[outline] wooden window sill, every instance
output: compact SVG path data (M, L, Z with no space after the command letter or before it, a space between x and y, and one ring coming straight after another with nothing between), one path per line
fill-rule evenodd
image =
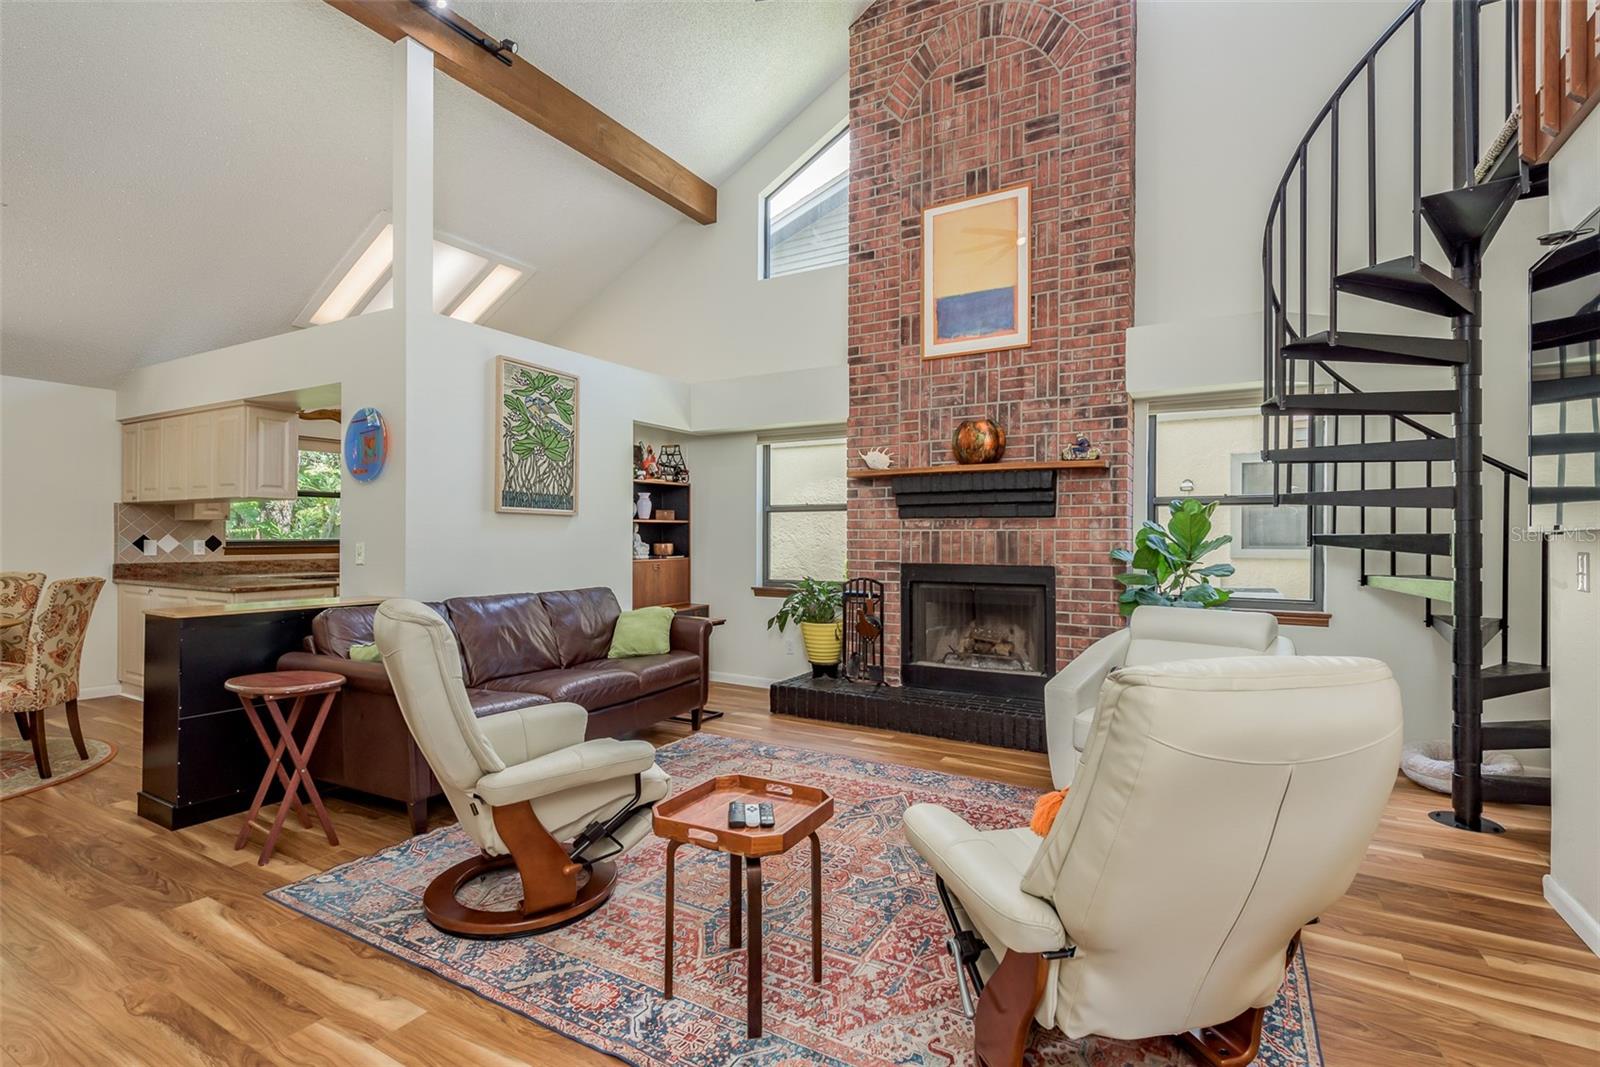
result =
M780 586L758 585L752 587L751 591L756 597L779 598L786 598L795 591L792 587Z
M1260 610L1275 616L1280 625L1287 626L1326 628L1331 625L1331 614L1321 611L1260 609L1243 609L1247 610Z

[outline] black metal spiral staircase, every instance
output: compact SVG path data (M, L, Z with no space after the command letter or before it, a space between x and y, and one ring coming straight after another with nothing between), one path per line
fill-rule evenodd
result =
M1483 722L1484 701L1550 686L1542 603L1539 664L1510 660L1511 482L1528 480L1526 471L1482 453L1481 267L1484 251L1518 199L1544 194L1543 174L1521 162L1514 137L1491 159L1479 161L1480 25L1486 3L1452 0L1452 187L1424 195L1424 0L1413 0L1343 79L1297 146L1270 205L1263 241L1264 331L1263 458L1274 463L1277 503L1310 506L1312 545L1359 552L1361 584L1422 599L1422 622L1450 639L1453 649L1452 807L1433 818L1473 832L1500 829L1481 815L1483 802L1549 803L1548 778L1483 778L1483 749L1549 747L1548 721ZM1391 145L1397 98L1410 112L1409 248L1399 257L1380 258L1379 248L1395 238L1381 223L1400 223L1381 165L1406 149ZM1483 525L1485 476L1498 477L1502 508L1500 539L1500 616L1485 618ZM1360 389L1339 366L1389 367L1384 376L1439 379L1429 387ZM1512 111L1515 80L1514 0L1497 0L1506 13L1505 113ZM1345 319L1408 319L1418 333L1340 329L1342 298ZM1448 271L1424 262L1423 225L1435 239ZM1365 223L1365 263L1352 267L1350 248L1361 235L1347 228ZM1409 44L1409 83L1385 99L1397 68L1403 72ZM1484 647L1499 638L1499 663L1484 664ZM1357 158L1365 161L1365 191L1351 176ZM1364 138L1352 142L1347 130L1353 110ZM1427 335L1427 322L1449 326L1449 336Z

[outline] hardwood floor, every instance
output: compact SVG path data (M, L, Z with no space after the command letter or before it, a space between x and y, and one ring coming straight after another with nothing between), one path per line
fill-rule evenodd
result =
M407 833L401 808L377 808L336 797L328 801L342 844L335 848L291 819L269 867L255 866L256 848L233 851L234 817L173 834L135 817L140 705L117 697L83 703L85 730L121 749L109 767L0 806L0 1064L497 1064L584 1065L616 1062L264 899L263 891L401 840ZM1573 1067L1600 1064L1600 964L1543 901L1540 887L1548 847L1549 809L1496 807L1492 815L1510 830L1500 837L1466 835L1437 826L1424 817L1441 799L1401 780L1352 892L1304 935L1324 1050L1332 1067L1402 1064ZM1048 788L1043 756L766 715L766 691L717 686L711 705L729 713L705 729ZM683 737L688 729L668 724L647 735L659 744ZM446 807L435 808L435 826L449 818Z

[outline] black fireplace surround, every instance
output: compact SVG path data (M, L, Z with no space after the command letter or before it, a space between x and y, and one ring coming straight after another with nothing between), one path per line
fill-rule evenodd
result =
M902 565L901 590L903 617L901 632L902 682L905 686L1041 699L1045 682L1054 674L1055 574L1051 567L917 563Z

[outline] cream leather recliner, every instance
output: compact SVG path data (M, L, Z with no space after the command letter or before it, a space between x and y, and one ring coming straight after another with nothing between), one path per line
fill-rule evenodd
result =
M479 937L510 936L565 924L597 908L609 897L616 876L612 859L637 843L650 829L650 806L667 795L671 779L655 765L653 746L645 740L584 739L589 714L577 704L554 703L476 718L467 695L457 643L448 625L434 610L415 600L386 600L377 611L375 637L404 719L463 827L483 852L439 875L424 893L424 908L431 923L449 932ZM457 890L482 873L515 864L521 877L523 898L517 910L480 910L459 903Z
M1255 657L1185 661L1113 670L1103 688L1080 774L1046 838L1026 828L980 831L943 806L916 804L903 817L908 839L932 867L953 924L964 1000L968 982L983 982L975 1023L977 1052L986 1067L1020 1064L1030 1021L1075 1037L1091 1034L1126 1040L1199 1031L1196 1051L1216 1064L1249 1063L1263 1008L1275 1001L1298 930L1344 894L1359 866L1394 784L1402 742L1401 699L1389 668L1377 660L1340 657Z
M1276 617L1264 612L1149 606L1141 606L1132 613L1127 627L1095 643L1044 686L1047 744L1053 782L1058 789L1071 786L1088 737L1101 684L1113 668L1193 659L1296 654L1291 639L1279 636Z

